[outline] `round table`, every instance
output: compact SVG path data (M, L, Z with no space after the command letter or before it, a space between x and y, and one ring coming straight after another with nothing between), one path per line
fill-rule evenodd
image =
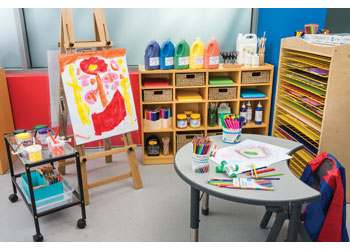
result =
M269 207L290 207L290 219L288 231L288 241L296 241L298 232L300 229L301 223L299 218L302 204L320 199L320 193L299 180L289 169L287 160L272 164L269 167L275 168L277 173L283 173L283 176L279 176L280 180L273 181L274 191L247 190L223 188L211 185L206 182L211 178L216 177L228 178L224 173L215 173L215 166L218 165L210 160L210 169L208 173L195 173L192 169L192 143L188 143L177 152L175 158L175 170L182 179L191 186L191 208L190 208L191 241L198 241L199 211L200 191L204 192L204 209L203 214L207 214L207 209L208 195L212 195L224 199L236 202ZM288 149L290 155L303 148L303 145L297 142L275 137L269 136L250 134L242 134L241 140L250 139L278 146ZM218 145L219 149L233 145L222 142L222 136L212 136L213 143ZM271 212L267 212L264 217L262 223L266 225L271 215ZM270 239L275 238L276 230L271 229L272 234Z

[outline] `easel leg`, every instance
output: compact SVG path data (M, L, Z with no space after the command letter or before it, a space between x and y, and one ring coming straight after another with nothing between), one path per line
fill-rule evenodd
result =
M86 163L87 162L83 161L81 163L81 173L83 190L83 194L85 202L84 201L85 205L88 205L89 203L88 183L87 176L87 172ZM85 154L85 147L82 145L80 145L76 147L77 151L79 152L80 156L84 156Z
M107 151L111 149L111 138L108 138L104 139L104 150ZM108 156L105 156L105 162L107 163L111 163L112 161L112 155Z
M142 188L143 186L139 170L138 164L136 159L136 155L134 150L128 150L127 153L128 160L132 176L134 187L136 189ZM123 136L124 144L127 146L132 145L132 139L130 133L126 133L128 134L123 134Z

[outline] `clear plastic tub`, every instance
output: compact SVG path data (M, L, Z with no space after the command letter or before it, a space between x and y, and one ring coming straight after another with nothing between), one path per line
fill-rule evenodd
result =
M40 145L33 145L26 147L26 150L28 154L29 160L30 162L34 162L42 160L42 146Z
M64 205L69 203L73 201L73 199L72 194L74 190L72 186L63 178L62 180L63 186L63 193L43 199L39 200L35 202L38 214L39 213L40 213L56 207ZM24 191L22 183L20 181L19 185L28 203L31 204L30 198L26 195L25 191Z
M40 142L43 145L45 145L47 141L46 140L48 136L49 138L49 135L47 131L51 131L50 128L46 127L46 128L39 129L37 133L36 137Z
M20 133L15 135L15 138L17 145L23 144L23 146L28 146L32 144L32 135L30 133L26 132L22 133Z
M55 141L58 143L54 143L52 140L50 143L50 151L54 157L56 157L64 155L65 150L64 149L65 141L56 139Z

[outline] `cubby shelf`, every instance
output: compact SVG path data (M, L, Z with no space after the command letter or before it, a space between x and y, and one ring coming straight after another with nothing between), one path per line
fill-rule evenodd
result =
M250 101L254 110L260 100L264 110L263 121L262 125L257 125L253 122L243 127L243 132L268 135L270 111L273 74L274 67L268 63L260 67L248 68L244 67L232 68L224 68L221 63L218 69L203 69L195 70L191 69L181 70L145 70L144 64L139 66L140 95L142 98L144 90L153 89L173 89L173 100L164 102L145 102L141 99L141 114L144 114L144 109L153 106L159 107L166 105L172 109L172 127L170 128L155 130L144 129L142 120L141 125L142 143L144 145L146 140L152 133L159 137L170 136L170 141L171 154L167 156L161 155L156 157L152 156L148 156L144 146L143 147L143 164L166 164L173 163L176 152L176 141L177 135L185 132L190 133L202 132L206 135L215 131L222 130L218 125L211 127L208 126L208 103L213 102L221 103L226 102L230 104L231 112L235 114L239 114L239 107L244 103ZM201 114L201 126L197 128L188 127L184 129L180 129L176 127L176 115L185 111L192 111ZM205 85L195 86L176 86L176 75L183 73L204 73L205 81ZM241 84L242 73L247 71L269 71L270 75L269 81L265 83L253 83ZM229 99L222 99L208 100L209 88L225 88L228 87L235 87L237 96ZM255 88L265 93L266 98L248 99L244 99L240 98L240 92L241 88ZM197 91L204 99L195 101L178 101L176 96L179 91ZM169 82L169 86L165 87L144 87L142 81L147 78L166 78ZM225 76L230 78L234 81L234 85L209 85L209 78L215 76Z

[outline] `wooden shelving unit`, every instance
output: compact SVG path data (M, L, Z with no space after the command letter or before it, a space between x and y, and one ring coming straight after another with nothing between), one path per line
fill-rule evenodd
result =
M268 134L270 112L273 75L274 66L266 63L264 66L251 68L244 67L238 68L223 68L221 64L218 69L180 70L145 70L144 65L139 66L140 81L141 113L141 124L142 142L144 146L146 140L152 133L160 137L169 136L171 141L170 150L171 154L167 156L161 155L157 157L152 156L148 156L143 146L143 164L164 164L173 163L176 152L176 134L184 132L201 132L205 135L213 132L223 130L217 124L213 127L208 127L208 103L213 102L221 103L225 102L230 104L231 112L235 114L239 114L239 109L243 102L251 102L253 110L253 119L255 107L260 100L264 111L262 125L257 125L253 122L246 124L243 128L243 133ZM173 119L171 128L155 130L144 129L143 121L144 113L144 109L151 105L160 107L165 104L172 109L172 115ZM190 128L180 129L176 127L176 115L186 110L195 111L201 113L201 124L200 128ZM198 73L201 72L205 73L205 85L199 86L176 86L175 82L176 74L181 73ZM143 95L143 91L154 89L172 89L173 101L161 102L144 102ZM241 84L242 72L247 71L260 71L263 70L270 71L270 80L266 83L257 83ZM237 96L226 100L221 99L217 100L208 100L209 87L236 87ZM177 101L176 94L178 90L194 90L200 93L202 97L202 101ZM263 92L267 98L247 99L240 98L241 88L255 88ZM168 87L161 87L153 88L144 86L143 82L145 78L167 78L169 83ZM209 85L209 76L226 76L230 78L234 81L234 85Z
M330 46L315 45L298 38L283 38L281 43L278 78L277 83L277 95L272 135L304 143L304 149L295 153L290 161L290 169L296 176L300 177L307 163L320 153L327 152L335 156L346 169L346 179L350 180L350 156L348 148L350 133L348 126L350 119L348 108L350 104L350 45ZM309 71L310 68L319 68L328 71L328 74L322 73L322 75ZM346 185L347 201L350 202L350 186Z

